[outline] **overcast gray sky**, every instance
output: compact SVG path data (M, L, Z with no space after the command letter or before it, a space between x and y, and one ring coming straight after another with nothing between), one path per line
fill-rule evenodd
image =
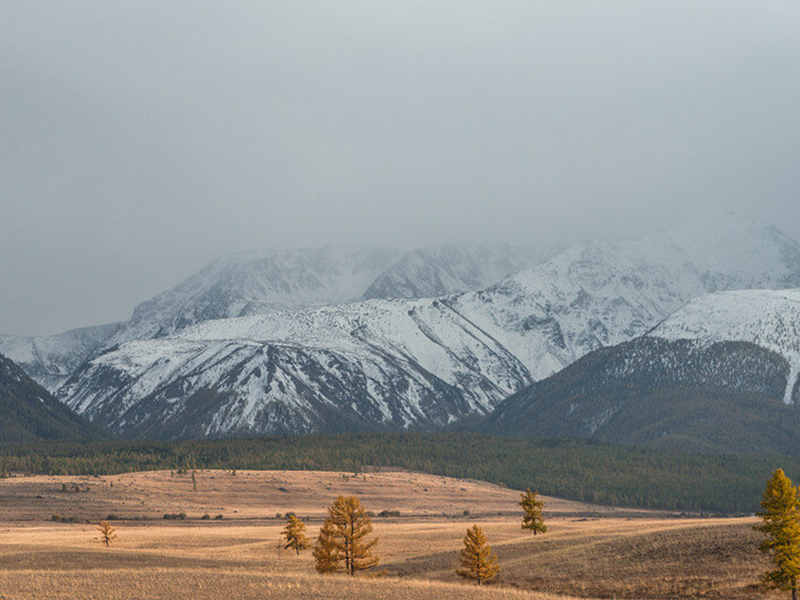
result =
M700 209L725 209L758 216L800 239L800 2L611 0L439 1L133 1L0 1L0 332L43 333L128 318L135 304L175 284L213 258L243 249L335 243L411 246L460 241L550 242L631 233L660 227Z

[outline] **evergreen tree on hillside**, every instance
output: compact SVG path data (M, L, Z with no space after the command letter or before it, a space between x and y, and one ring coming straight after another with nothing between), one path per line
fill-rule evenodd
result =
M791 481L784 473L782 469L777 469L767 483L761 504L762 511L757 514L762 519L762 523L754 527L768 537L760 546L761 551L770 554L775 568L763 575L763 582L769 587L792 592L792 599L797 600L797 583L800 576L800 503L800 491L794 487Z
M293 548L298 556L301 551L310 547L310 542L305 533L306 527L304 523L293 514L289 514L287 523L281 535L286 539L287 543L283 549Z
M372 550L377 542L378 538L366 539L373 529L370 517L356 496L338 496L328 511L328 515L320 531L313 553L316 564L316 570L321 573L345 572L353 577L358 571L370 569L378 565L379 559L373 554Z
M538 533L544 533L548 530L544 522L543 511L544 504L543 500L539 499L537 491L532 492L529 487L525 492L521 494L521 499L519 503L523 510L523 516L521 528L533 531L534 535Z
M476 580L477 584L481 585L486 581L493 579L499 573L500 569L496 555L492 553L485 536L479 526L475 525L467 531L463 541L465 547L461 550L460 559L461 568L455 572L462 577Z

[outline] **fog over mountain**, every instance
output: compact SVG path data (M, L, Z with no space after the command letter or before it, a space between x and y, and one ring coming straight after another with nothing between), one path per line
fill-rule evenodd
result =
M212 261L247 250L340 247L393 247L403 251L461 243L562 247L584 239L617 238L674 226L679 220L709 210L731 211L779 226L790 237L800 240L800 119L800 79L791 76L800 60L800 4L782 1L764 6L737 0L722 5L684 0L539 1L482 3L355 0L340 4L299 1L212 3L185 0L100 3L78 0L66 3L8 2L0 8L0 333L36 336L129 319L136 305L167 290ZM450 274L433 267L446 294L458 290Z

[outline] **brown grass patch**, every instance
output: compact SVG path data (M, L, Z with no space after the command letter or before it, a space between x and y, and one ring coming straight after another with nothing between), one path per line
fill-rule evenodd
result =
M745 599L782 597L778 594L765 594L756 584L760 576L770 565L757 548L759 537L752 529L753 519L611 519L592 520L551 519L548 534L535 536L519 530L519 522L506 519L482 522L482 527L499 558L503 570L499 582L504 585L523 589L591 598L648 598L652 599L693 598ZM450 580L460 542L466 527L457 530L434 533L420 543L431 551L391 562L386 566L392 575L439 580Z

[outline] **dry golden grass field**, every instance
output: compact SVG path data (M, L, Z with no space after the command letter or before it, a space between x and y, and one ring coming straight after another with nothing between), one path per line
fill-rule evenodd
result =
M0 599L114 600L119 599L236 600L292 598L436 599L553 598L682 598L771 599L785 596L761 591L755 584L769 564L757 551L758 535L751 529L754 519L700 519L653 512L616 510L547 498L548 534L534 536L519 529L519 492L484 483L403 472L379 472L360 475L314 472L198 472L196 493L189 476L160 471L107 477L18 477L0 480ZM310 537L315 536L326 508L338 494L357 494L369 511L400 510L400 517L373 519L384 576L351 579L316 575L309 551L299 556L280 550L279 535L284 522L275 515L292 511L307 519ZM480 523L500 560L502 573L496 582L481 588L459 580L454 571L466 528ZM88 522L58 523L50 520L53 513L93 523L115 513L118 536L109 549L101 545L96 527ZM186 521L163 520L163 513L187 513Z

